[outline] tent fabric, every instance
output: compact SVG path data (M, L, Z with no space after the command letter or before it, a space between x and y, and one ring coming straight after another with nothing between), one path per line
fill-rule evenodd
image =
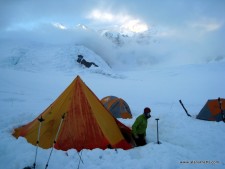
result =
M122 118L126 119L128 118L132 118L132 115L128 104L121 98L119 98L115 96L106 96L108 97L104 97L101 101L105 107L106 108L110 111L115 118Z
M218 99L214 99L212 100L208 100L197 116L196 118L199 119L211 121L222 121L223 119L220 108L219 104ZM223 98L220 99L222 103L221 105L222 111L223 109L223 114L225 114L225 99L221 99Z
M39 126L40 122L38 120L41 116L44 120L41 124L39 143L39 146L45 149L52 147L54 145L54 148L67 151L66 150L74 148L79 151L83 149L91 149L98 148L105 149L109 147L116 148L129 149L133 147L124 137L124 135L120 130L125 128L126 135L131 135L131 129L124 125L114 118L102 104L95 94L89 89L78 75L74 80L56 100L42 113L35 119L29 123L25 125L14 130L13 136L17 138L20 136L25 137L29 143L36 145L37 141ZM59 128L61 119L65 113L65 117L60 128ZM59 129L58 138L56 138L57 133ZM55 139L56 143L54 144L53 143Z

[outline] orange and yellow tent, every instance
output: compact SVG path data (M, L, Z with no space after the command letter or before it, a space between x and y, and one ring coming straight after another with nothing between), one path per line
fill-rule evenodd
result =
M122 118L126 119L128 118L132 118L132 114L128 104L121 98L119 98L115 96L107 96L105 97L101 100L101 101L104 106L108 109L115 118Z
M212 121L222 121L224 117L223 117L225 114L225 99L223 98L220 99L221 104L221 109L220 109L220 104L218 100L219 99L216 99L208 100L197 116L196 118L198 119ZM221 114L221 110L222 109L222 112Z
M124 139L126 138L131 138L131 129L126 126L113 117L110 113L101 103L97 97L86 85L78 75L74 80L56 100L42 113L35 119L29 123L14 130L13 136L17 138L20 136L25 137L29 143L36 145L39 139L38 145L43 148L47 149L54 146L54 148L62 150L75 149L79 151L83 149L91 149L98 148L105 149L109 147L112 148L116 148L129 149L133 147L129 140ZM41 127L39 127L41 118L45 119L41 123Z

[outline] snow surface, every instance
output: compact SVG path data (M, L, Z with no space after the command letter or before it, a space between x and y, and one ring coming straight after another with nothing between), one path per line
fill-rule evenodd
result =
M225 137L224 133L225 129L225 124L222 122L213 122L198 120L194 118L187 117L179 102L180 98L181 99L191 115L196 116L204 105L208 99L215 99L219 97L225 98L225 80L224 76L225 70L225 62L218 62L203 64L198 64L180 65L164 67L159 65L150 67L144 70L140 69L116 70L111 69L109 65L96 54L88 50L83 47L67 46L68 50L63 49L59 47L42 46L40 51L36 49L36 45L30 47L7 49L7 45L1 49L0 72L0 113L1 117L0 128L0 168L7 169L21 169L34 163L35 151L35 147L27 142L24 138L15 139L12 135L13 129L29 122L39 115L46 107L54 101L73 80L78 74L82 79L97 96L101 100L104 96L113 95L123 98L129 105L133 114L134 118L127 120L120 120L126 125L131 126L137 116L141 114L145 106L151 107L152 111L152 116L149 120L147 131L147 146L139 147L127 151L120 149L114 150L110 149L104 150L99 149L89 150L84 150L79 154L82 159L82 163L77 152L73 149L66 151L53 150L53 153L49 163L49 169L72 169L76 168L85 169L154 169L225 169L225 158L224 154L225 148ZM75 62L76 56L80 51L83 55L87 54L88 59L92 58L102 66L98 68L85 69ZM51 150L46 150L39 148L37 159L37 169L45 168ZM157 139L156 132L156 122L155 118L159 118L159 138L162 144L156 144Z

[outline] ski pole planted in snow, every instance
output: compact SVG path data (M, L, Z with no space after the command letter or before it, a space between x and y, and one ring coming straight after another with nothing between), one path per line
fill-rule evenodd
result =
M159 118L154 119L157 121L157 144L161 144L161 142L159 140L159 134L158 130L159 132L158 128L158 124Z
M62 117L59 125L58 130L56 134L55 138L53 142L52 148L47 162L45 169L49 168L48 167L48 165L50 160L51 154L52 156L53 149L55 145L58 138L58 135L60 130L65 117L65 112Z
M187 115L187 116L191 117L191 116L186 109L183 104L181 100L179 100L179 101L181 105L185 111Z
M37 139L36 146L35 159L33 166L34 169L35 169L36 165L37 154L39 145L40 133L41 129L41 125L44 120L42 117L42 116L37 120L39 121L39 125Z

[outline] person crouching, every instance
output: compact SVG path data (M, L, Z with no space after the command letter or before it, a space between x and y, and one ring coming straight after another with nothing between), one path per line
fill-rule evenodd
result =
M148 119L152 116L150 115L151 109L149 107L145 107L147 108L144 108L144 110L143 114L139 115L136 119L133 125L132 126L132 135L136 143L136 146L141 146L146 145L146 131L148 123Z

